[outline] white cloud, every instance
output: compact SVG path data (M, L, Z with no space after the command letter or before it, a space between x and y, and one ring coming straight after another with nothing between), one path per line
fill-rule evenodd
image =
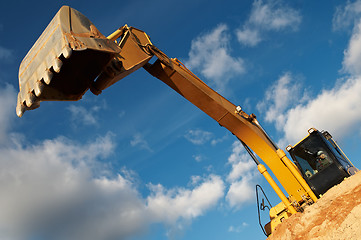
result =
M274 0L270 0L265 2L261 0L254 0L252 8L251 13L249 18L244 25L240 28L236 30L237 39L240 43L247 46L255 46L262 41L262 37L266 32L271 31L278 31L287 29L291 29L293 31L297 30L301 22L302 18L299 11L287 6L282 1Z
M141 149L146 150L151 152L153 151L150 147L147 141L145 140L143 135L139 133L136 133L133 137L130 143L132 147L139 147Z
M275 90L282 85L280 80L266 93L265 100L259 105L265 107L262 109L269 109L266 113L266 120L275 122L278 130L284 132L284 137L279 143L283 147L287 144L295 144L306 135L309 128L314 127L320 130L329 130L336 139L340 139L348 135L354 129L358 130L353 132L359 132L361 121L361 78L359 68L361 67L360 63L361 57L361 20L354 28L348 47L345 51L344 55L343 68L345 72L351 74L343 79L339 79L333 87L329 89L324 89L316 96L312 98L306 98L299 93L296 88L297 84L291 84L292 79L283 87L289 90L283 91ZM303 99L300 103L295 101L296 98ZM286 104L276 99L283 99ZM273 95L273 98L269 98L268 95ZM290 95L294 92L295 96ZM280 91L280 95L276 94Z
M232 169L228 175L227 180L230 184L230 186L226 196L226 199L231 207L238 208L244 205L244 203L252 201L254 198L254 182L259 172L255 171L256 165L250 157L244 150L243 145L239 141L235 141L232 146L232 153L228 159L228 163L232 165Z
M315 98L309 101L305 105L300 104L286 112L286 121L283 130L287 141L293 144L306 135L307 128L315 127L321 130L328 130L337 138L346 137L355 126L358 130L360 128L361 120L361 77L356 78L351 78L339 86L338 85L329 90L324 90Z
M329 130L336 138L341 138L347 134L352 128L358 126L361 122L361 77L353 77L337 84L331 89L324 89L316 97L312 98L301 92L301 86L293 81L292 75L284 75L276 82L277 83L266 92L264 100L258 104L259 111L264 112L264 117L266 121L275 123L276 129L284 133L284 138L278 142L282 148L289 144L295 144L306 135L309 128L314 127L320 130Z
M126 114L126 112L124 110L120 112L119 111L118 116L119 118L123 118Z
M0 60L4 60L12 58L13 54L12 50L5 48L1 46L0 47Z
M257 106L258 111L264 113L264 117L267 122L271 122L275 123L277 129L280 130L282 129L284 125L286 120L285 111L292 107L296 103L300 103L306 99L306 95L301 93L301 85L295 79L289 71L280 77L275 84L274 84L266 91L265 95L264 100L258 103Z
M201 155L193 155L192 157L194 158L196 162L200 162L205 158Z
M210 80L212 85L219 91L224 91L227 84L232 77L240 75L245 72L244 61L240 58L232 57L230 47L229 48L230 37L228 32L228 28L225 24L221 24L211 31L211 32L201 35L191 42L191 49L189 53L189 59L184 63L193 70L199 70L204 76Z
M218 144L223 142L228 139L228 135L224 135L224 136L220 138L216 138L211 140L211 144L212 146L216 146Z
M11 124L16 116L15 114L16 98L16 93L14 88L10 85L5 85L5 87L4 88L0 87L0 100L1 104L0 113L0 144L4 144L7 140L8 135L7 134L11 127Z
M231 225L228 229L229 232L233 232L238 233L242 232L245 228L249 226L249 224L245 222L242 222L242 224L237 226L235 226Z
M105 171L99 171L100 166L99 159L107 156L113 152L114 144L109 135L89 144L79 144L64 138L60 138L53 140L47 140L40 144L27 147L18 144L13 148L0 148L0 187L1 191L0 206L0 239L26 240L31 239L52 239L56 240L73 239L105 240L126 239L145 232L152 223L163 223L172 231L188 224L194 219L204 214L221 200L224 194L224 184L220 177L214 175L204 178L193 176L192 180L193 188L180 188L166 189L162 186L150 184L151 194L145 199L141 197L132 178L128 177L132 175L124 172L113 177ZM102 172L97 175L93 172Z
M174 224L178 221L183 220L188 221L202 215L210 208L216 205L219 200L224 196L224 184L221 178L215 175L211 175L206 178L193 189L192 190L181 188L176 188L169 190L164 189L163 185L151 185L152 194L147 199L147 207L153 216L160 221L163 221L169 224ZM200 182L198 177L196 182Z
M340 79L332 89L324 90L317 96L309 101L305 104L300 104L293 108L287 111L287 120L284 127L284 131L288 140L294 142L301 137L305 135L304 131L312 126L321 129L329 130L336 138L341 138L346 136L354 129L360 129L361 119L361 71L359 70L361 66L360 62L361 58L361 21L359 18L355 23L348 47L344 52L343 70L351 75L344 79ZM355 9L352 11L360 12L360 6L361 2L359 1L347 6L345 9ZM303 134L301 134L301 129L303 129Z
M232 182L227 193L227 194L226 198L230 206L237 209L242 207L245 203L253 201L254 197L254 183L251 181L254 180L247 177L243 177L242 179L238 181Z
M213 134L210 132L198 129L194 130L190 130L185 134L185 138L192 143L196 145L200 145L205 144L205 143L210 141L213 137Z
M302 18L300 12L285 5L287 4L278 1L270 0L265 3L261 0L254 1L252 11L249 20L250 23L265 29L274 30L281 30L286 28L297 29L300 23Z
M86 109L85 107L73 105L70 105L67 109L70 111L72 120L78 122L79 122L85 125L96 125L97 123L97 121L95 116L94 111Z
M349 42L348 49L345 50L344 55L343 67L345 71L353 75L357 75L360 76L361 74L361 19L360 19L355 26L353 30L353 33Z
M361 15L361 0L357 0L353 2L349 1L348 1L343 5L338 6L333 17L333 22L332 22L334 31L335 30L343 30L347 28L351 25L354 24L354 21L359 19Z
M7 147L0 149L0 162L2 166L0 170L1 207L0 224L0 239L28 239L33 238L56 239L115 239L124 238L137 232L144 223L142 211L144 206L137 192L129 181L120 175L114 177L98 176L93 175L99 167L96 161L100 158L106 157L113 152L114 145L109 134L104 137L99 138L93 143L81 145L64 138L60 138L53 140L47 140L40 144L27 147L18 145L11 149Z
M209 143L213 146L215 146L218 144L224 142L227 138L228 140L228 135L226 135L220 138L216 138L214 134L210 132L204 130L198 129L194 129L196 130L188 130L184 136L185 138L193 144L198 145L202 145L208 143Z
M51 140L45 140L36 144L28 143L23 135L10 132L11 127L10 112L14 115L15 91L10 85L0 89L0 98L5 107L0 108L1 139L8 139L6 144L0 144L0 185L1 192L0 205L0 239L24 240L33 239L52 239L56 240L75 239L104 240L127 239L146 232L150 225L154 223L161 223L171 230L167 233L171 235L174 229L181 229L194 219L204 214L221 200L224 195L224 184L220 176L212 175L206 177L192 176L192 185L188 188L177 188L167 189L160 185L149 184L151 193L148 197L143 198L137 188L137 180L132 172L126 170L114 175L103 162L113 154L115 147L112 133L83 144L61 137ZM134 144L140 144L138 140Z
M10 49L2 46L0 46L0 60L9 60L13 58L14 57L13 50ZM4 31L3 30L3 24L0 23L0 32Z
M254 46L255 46L262 41L261 35L259 31L256 29L251 29L247 26L245 26L241 29L237 29L236 32L236 34L238 41L244 45L253 47Z
M42 145L12 149L0 149L0 162L2 166L0 170L0 186L2 197L0 201L1 210L0 221L0 239L26 240L30 237L49 239L87 239L91 240L104 239L124 239L146 231L150 224L160 222L168 226L179 225L179 220L189 222L193 219L202 215L222 198L224 188L223 181L217 176L212 175L205 179L197 179L198 185L191 189L182 188L166 189L160 185L151 185L152 194L145 200L141 198L139 193L131 180L124 174L113 177L102 175L97 177L93 175L90 162L95 160L112 152L113 147L106 147L113 144L108 136L88 145L80 145L62 138L44 141Z
M193 189L180 188L166 189L161 185L149 185L152 192L147 199L147 209L152 217L153 221L158 221L170 226L167 235L169 239L175 239L184 232L184 228L191 223L193 219L203 215L208 210L214 207L224 196L224 184L221 178L215 175L210 175L210 176L203 178L199 176L192 176L192 184L195 185Z
M201 182L203 179L201 176L195 175L196 176L191 176L191 180L190 184L194 186Z

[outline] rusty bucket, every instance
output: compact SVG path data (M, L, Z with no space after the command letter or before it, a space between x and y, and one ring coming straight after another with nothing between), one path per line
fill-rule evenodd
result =
M64 5L54 17L45 30L27 54L21 63L19 70L19 84L20 90L18 97L16 112L20 118L26 110L38 108L41 101L54 101L79 100L89 88L94 79L99 75L104 67L120 52L120 48L113 42L100 33L96 27L82 14L76 10Z

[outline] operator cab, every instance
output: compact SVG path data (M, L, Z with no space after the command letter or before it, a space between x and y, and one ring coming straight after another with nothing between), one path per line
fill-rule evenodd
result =
M320 132L312 127L309 131L309 135L300 142L294 146L288 146L287 149L296 165L300 170L304 178L316 195L317 196L324 194L327 190L343 181L344 178L355 174L358 170L355 168L335 142L327 131Z

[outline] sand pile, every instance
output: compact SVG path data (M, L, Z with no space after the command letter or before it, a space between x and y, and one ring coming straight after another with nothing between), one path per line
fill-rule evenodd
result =
M275 231L267 240L280 240L285 239L289 240L314 239L321 240L346 239L361 239L361 171L355 175L346 179L341 183L332 188L320 199L314 204L306 208L303 213L298 213L287 219L277 227Z

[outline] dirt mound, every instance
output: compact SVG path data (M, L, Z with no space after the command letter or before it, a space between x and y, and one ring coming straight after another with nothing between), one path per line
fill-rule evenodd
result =
M273 234L267 240L289 240L314 239L321 240L352 239L361 239L361 171L353 176L346 179L341 183L332 188L320 199L314 204L306 208L304 212L295 214L278 226Z

